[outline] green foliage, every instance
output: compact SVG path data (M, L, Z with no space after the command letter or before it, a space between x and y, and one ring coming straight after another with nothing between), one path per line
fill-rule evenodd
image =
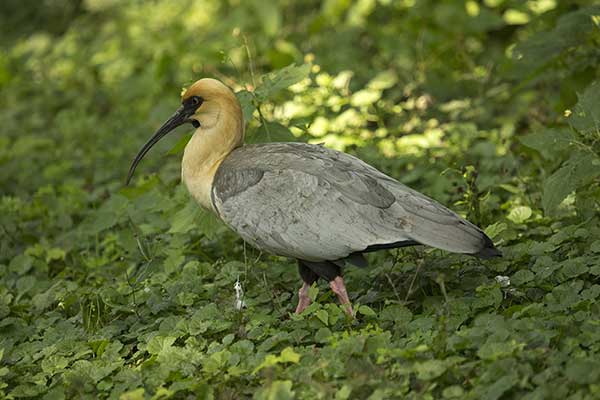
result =
M273 97L278 92L298 82L307 77L310 71L310 65L304 64L305 65L297 66L291 65L276 71L264 75L259 86L254 91L254 95L259 99L263 101Z
M592 1L346 1L300 2L161 0L150 2L96 0L6 3L0 5L0 279L0 397L149 399L154 398L337 398L551 399L598 397L600 346L600 168L599 7ZM309 289L314 303L300 316L292 314L300 281L293 261L260 253L245 244L212 214L198 208L180 184L179 158L191 134L189 128L166 138L145 158L131 187L123 186L129 163L141 144L177 107L180 87L206 75L219 78L235 89L243 108L248 142L299 140L320 143L355 154L385 172L448 205L484 228L504 253L503 259L486 261L419 247L369 254L370 269L347 268L345 276L358 318L350 320L323 282ZM243 299L236 299L235 283L243 285Z
M535 133L524 136L521 140L523 144L538 151L546 158L555 160L568 158L543 184L543 195L542 202L544 210L550 215L554 214L564 199L573 192L579 189L586 189L600 174L600 148L597 143L600 138L600 86L594 81L579 98L572 113L569 109L566 113L571 128L549 129L539 133ZM587 195L585 190L577 195L581 197Z

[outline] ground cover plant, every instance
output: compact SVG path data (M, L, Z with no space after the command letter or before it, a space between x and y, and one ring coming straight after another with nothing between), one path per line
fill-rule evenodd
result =
M342 399L432 398L459 399L590 399L600 397L600 76L600 7L590 0L534 0L434 1L430 0L218 1L8 0L0 7L0 397L151 399L173 398ZM180 182L179 158L192 130L182 128L155 147L129 188L123 185L131 157L178 103L181 88L206 75L220 79L236 90L247 121L247 141L307 141L350 152L481 225L504 253L503 259L485 261L421 247L369 254L370 269L347 269L345 276L358 318L349 320L324 284L312 288L314 302L303 316L292 315L300 282L293 261L257 252L190 200Z

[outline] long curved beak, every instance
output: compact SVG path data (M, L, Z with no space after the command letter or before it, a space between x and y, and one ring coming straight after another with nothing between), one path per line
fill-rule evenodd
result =
M128 185L138 164L149 150L162 138L177 127L187 122L194 122L188 118L193 114L195 110L189 110L182 105L156 132L144 145L137 154L130 167L126 181L126 185Z

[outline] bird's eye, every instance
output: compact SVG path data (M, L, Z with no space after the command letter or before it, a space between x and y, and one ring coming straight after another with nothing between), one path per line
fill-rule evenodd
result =
M191 97L191 103L192 105L196 105L200 104L201 100L199 96L195 96Z

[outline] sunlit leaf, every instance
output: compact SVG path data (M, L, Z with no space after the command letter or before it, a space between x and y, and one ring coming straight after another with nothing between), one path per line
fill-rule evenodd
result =
M267 355L263 362L254 369L253 374L255 374L262 369L267 367L271 367L281 363L298 363L300 359L300 355L294 351L292 347L287 347L283 349L279 356L271 355Z
M524 222L530 218L532 214L532 211L530 207L526 206L518 206L511 209L511 210L507 217L507 218L515 223L520 224Z
M520 25L525 24L529 22L530 18L528 14L518 10L514 9L508 9L503 16L505 22L510 25Z
M276 380L271 383L268 387L264 388L257 393L255 397L258 400L291 400L295 398L294 393L292 390L292 381L288 380L284 381Z
M151 354L158 354L169 351L177 338L170 336L154 336L150 341L147 347L147 351Z

